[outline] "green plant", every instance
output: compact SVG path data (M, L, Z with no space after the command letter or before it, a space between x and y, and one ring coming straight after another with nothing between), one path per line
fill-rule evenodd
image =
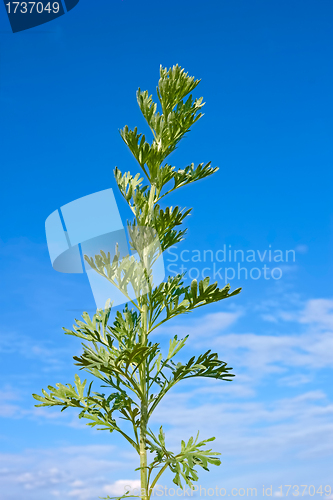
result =
M122 290L132 308L125 306L123 312L117 311L112 325L108 323L111 309L108 304L91 318L85 311L82 322L77 320L72 330L64 329L66 334L84 339L82 356L74 357L76 365L101 381L109 393L92 392L92 382L88 386L76 375L74 384L48 386L49 392L42 390L42 396L33 395L40 404L35 406L62 406L62 411L69 407L81 408L79 417L88 419L90 426L119 433L130 443L140 456L141 494L143 500L149 500L153 489L162 474L168 467L174 475L174 483L182 488L182 480L189 486L198 480L196 466L207 469L208 464L219 465L218 453L204 447L215 437L201 441L192 437L186 442L181 440L181 449L177 454L167 450L162 426L157 436L148 426L151 415L162 399L174 385L183 380L196 377L208 377L228 381L232 380L231 368L210 351L191 359L185 364L174 362L174 356L184 347L187 337L179 340L176 335L170 342L168 353L163 357L159 344L149 341L149 334L162 324L179 315L193 311L203 306L239 294L240 288L230 294L230 284L221 289L207 278L199 282L194 279L188 287L184 285L182 275L171 277L157 286L153 286L153 266L160 253L183 240L186 230L178 228L191 211L173 207L161 208L159 204L162 198L181 187L209 176L217 171L210 163L178 169L166 163L166 159L176 148L178 143L201 116L202 98L193 100L191 93L199 83L177 65L168 70L161 67L157 92L162 112L157 112L157 106L147 92L137 91L137 101L153 135L153 140L150 145L144 136L126 126L121 132L121 136L138 162L148 181L146 186L139 174L121 173L117 167L114 172L118 187L133 213L134 220L128 223L131 236L131 248L137 252L139 260L129 255L121 259L117 248L113 259L104 251L94 257L85 255L85 259L93 269ZM133 432L130 437L119 425L119 418L124 419L132 424ZM136 299L131 298L128 287L131 283ZM147 451L154 455L152 461L147 463Z

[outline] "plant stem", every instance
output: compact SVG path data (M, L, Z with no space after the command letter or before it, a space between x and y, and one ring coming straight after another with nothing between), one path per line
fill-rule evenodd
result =
M158 480L165 470L167 469L168 465L169 464L165 464L159 471L151 485L149 489L150 489L148 500L149 500L152 493L153 489L155 486Z
M142 500L148 500L147 461L146 441L147 425L147 402L148 396L147 392L146 369L146 361L144 361L141 366L141 378L141 388L142 392L141 407L140 432L140 466L145 468L141 468L141 496ZM147 337L147 306L145 303L142 307L141 319L142 329L142 345L145 345Z

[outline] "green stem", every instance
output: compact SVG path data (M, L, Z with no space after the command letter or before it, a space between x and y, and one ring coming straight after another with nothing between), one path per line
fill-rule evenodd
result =
M150 497L152 493L153 489L155 486L158 480L163 473L166 469L168 466L168 464L165 464L160 470L154 479L154 480L149 488L149 493L148 500L150 500Z
M140 450L141 484L141 496L142 500L148 500L148 493L147 489L148 485L147 472L147 452L146 447L147 421L147 401L148 395L147 391L146 370L146 361L144 361L140 368L141 390L142 394L141 405L140 434ZM142 307L141 321L142 331L142 336L141 340L143 346L146 344L147 334L147 306L145 303Z

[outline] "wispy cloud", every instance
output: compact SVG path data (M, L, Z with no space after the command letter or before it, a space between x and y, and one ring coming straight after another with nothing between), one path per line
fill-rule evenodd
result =
M123 482L116 477L122 474L127 478L126 470L134 466L134 460L120 449L114 446L72 446L55 449L43 449L27 450L20 454L0 454L0 479L1 491L8 496L4 498L20 498L24 490L24 498L28 500L42 500L46 495L68 499L75 498L82 500L97 498L107 491L116 491L117 495ZM127 482L131 480L133 485L137 479L123 481Z
M259 335L250 333L248 334L227 334L221 337L214 339L214 345L222 350L224 358L233 351L232 358L234 363L238 366L255 367L255 372L258 374L269 372L283 373L287 367L292 368L296 367L318 369L328 367L333 367L333 338L331 333L323 333L295 335L281 335L277 336Z
M187 321L186 324L177 325L177 324L168 325L165 327L161 327L157 330L158 334L162 334L167 333L173 335L178 335L183 337L190 333L192 339L198 338L204 334L210 337L224 331L237 322L238 319L244 314L242 309L235 311L224 311L215 313L211 313L193 320L193 319Z
M234 478L240 469L255 464L260 471L268 464L288 462L291 473L296 477L297 464L318 460L327 461L333 447L333 406L327 386L313 383L319 371L333 368L333 301L320 298L303 301L297 293L285 294L281 297L273 294L257 305L246 304L237 309L232 303L224 310L200 316L187 316L184 320L176 321L156 333L161 339L190 334L191 338L182 357L191 349L191 356L208 347L219 353L220 357L234 367L237 376L232 383L211 380L189 381L171 391L154 414L151 425L157 428L162 422L166 431L167 445L176 452L182 439L188 438L200 429L202 438L217 436L214 449L222 451L223 464L234 461ZM15 500L24 493L25 500L42 500L47 495L55 498L89 500L107 495L114 496L122 493L125 485L138 486L138 473L131 472L138 466L136 455L115 446L86 446L68 447L54 449L30 449L21 453L0 455L0 486L10 500ZM0 394L0 414L4 418L23 417L20 422L42 423L55 435L61 436L65 426L79 432L85 425L75 414L32 408L33 400L28 408L23 399L13 396L11 386L5 386ZM35 341L32 336L12 334L2 337L0 344L5 355L16 355L21 359L38 361L42 367L58 375L62 360L70 354L66 348L55 348L47 339ZM220 473L212 468L210 482L220 482ZM272 476L255 476L259 482L273 476L273 468L267 468ZM70 378L62 379L62 383L71 382ZM247 323L251 316L251 329Z
M303 310L299 313L298 319L300 323L314 325L318 328L325 329L329 329L333 332L333 300L323 299L312 299L307 302Z
M202 429L201 436L206 438L212 435L218 438L214 447L223 450L223 457L236 457L240 461L249 461L266 462L280 456L287 455L295 458L306 457L329 456L333 446L333 405L321 390L306 392L294 397L286 398L278 398L270 402L256 401L242 401L238 402L205 400L201 397L196 399L193 392L191 402L188 394L170 395L157 411L153 420L172 426L169 432L169 443L173 446L179 446L179 437L185 438L196 433L197 429ZM173 408L172 413L166 413L169 407ZM271 456L274 449L274 457Z

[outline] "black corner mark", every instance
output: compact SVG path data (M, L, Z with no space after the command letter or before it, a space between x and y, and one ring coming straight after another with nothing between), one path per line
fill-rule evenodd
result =
M13 33L29 29L51 21L65 14L65 11L61 0L47 1L49 0L29 1L19 1L3 0ZM79 0L64 0L67 11L73 9L79 2Z

